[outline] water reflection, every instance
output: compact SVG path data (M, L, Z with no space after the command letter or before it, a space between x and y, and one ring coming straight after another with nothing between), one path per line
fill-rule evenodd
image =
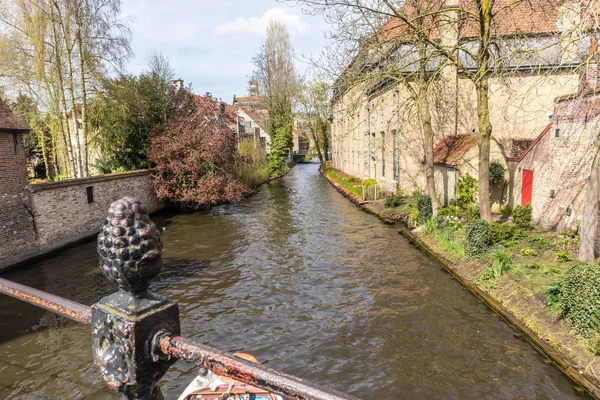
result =
M389 227L358 210L334 190L319 176L316 165L298 165L283 179L264 186L256 195L241 204L218 207L209 212L186 214L166 214L154 218L163 231L165 268L151 289L180 302L183 335L231 352L248 351L270 366L365 398L418 399L514 399L575 398L571 383L524 342L513 338L513 330L424 255ZM0 399L119 398L104 387L91 360L89 328L76 325L12 299L0 297ZM100 276L93 242L77 246L20 271L10 272L7 277L88 304L115 290ZM175 398L196 372L193 366L177 362L162 382L166 398Z

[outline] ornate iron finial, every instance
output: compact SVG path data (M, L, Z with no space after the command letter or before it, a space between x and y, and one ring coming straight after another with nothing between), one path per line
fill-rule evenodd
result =
M129 197L125 197L112 203L108 211L109 215L106 219L98 236L98 252L100 256L100 266L105 276L110 280L115 282L122 290L133 293L141 293L146 291L150 282L160 271L162 264L161 254L162 244L157 227L150 219L145 209L139 200Z
M174 361L151 355L152 342L158 332L168 332L175 335L179 334L179 316L177 304L159 295L147 291L150 282L160 271L162 264L161 252L162 246L158 230L147 214L140 201L134 198L126 197L111 203L109 213L98 237L98 252L100 256L100 266L105 276L119 285L120 291L104 298L92 306L92 328L94 359L100 370L103 378L111 388L122 393L122 399L139 399L158 400L163 398L157 382Z

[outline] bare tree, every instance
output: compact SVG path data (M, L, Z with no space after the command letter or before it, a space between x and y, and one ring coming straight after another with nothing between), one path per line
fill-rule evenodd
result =
M256 67L255 75L259 82L268 112L270 144L269 163L272 173L279 174L285 169L285 161L289 154L292 144L293 115L292 110L292 102L298 90L297 76L293 64L293 50L289 39L289 35L284 25L272 20L267 27L267 39L261 46L258 54L252 59Z
M429 1L421 0L398 2L387 0L343 0L332 2L325 0L289 0L291 4L302 5L312 13L325 15L326 19L336 25L331 35L335 57L327 53L327 62L337 61L336 67L324 66L342 78L340 90L347 90L347 86L366 88L365 80L375 81L384 78L406 87L417 109L425 144L426 164L425 174L429 193L433 192L432 158L429 154L435 132L431 119L430 102L437 80L459 75L471 81L475 93L479 154L478 165L480 214L484 220L491 221L489 170L492 132L489 79L491 74L510 73L529 62L541 64L535 53L543 57L560 42L564 55L574 52L577 35L562 34L542 44L525 40L529 34L546 33L544 24L536 24L534 17L543 19L546 14L555 15L555 10L564 6L555 0L527 1L523 0L505 1L484 0L466 1L451 0ZM563 25L564 30L572 28ZM551 25L556 29L554 20ZM410 49L402 53L403 48Z

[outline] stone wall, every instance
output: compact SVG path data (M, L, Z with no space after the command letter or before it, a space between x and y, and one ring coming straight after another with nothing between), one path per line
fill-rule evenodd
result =
M97 234L106 216L110 203L124 196L138 197L146 207L150 213L155 212L163 206L157 199L153 188L149 171L133 171L58 182L30 185L32 211L37 234L34 240L32 236L25 247L20 247L7 256L4 253L0 254L0 268L31 258L62 247L87 237Z
M28 180L22 134L16 134L4 132L0 132L0 266L5 259L13 257L18 254L21 249L28 246L36 238L31 214L32 210L29 191L27 190Z

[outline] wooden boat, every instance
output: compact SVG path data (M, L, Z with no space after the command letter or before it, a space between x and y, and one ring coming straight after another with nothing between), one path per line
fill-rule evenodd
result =
M281 396L270 393L262 389L225 377L219 376L210 371L202 369L198 376L191 382L181 395L178 400L214 400L218 399L245 400L284 400ZM258 361L253 356L242 353L237 353L233 355L258 363Z

